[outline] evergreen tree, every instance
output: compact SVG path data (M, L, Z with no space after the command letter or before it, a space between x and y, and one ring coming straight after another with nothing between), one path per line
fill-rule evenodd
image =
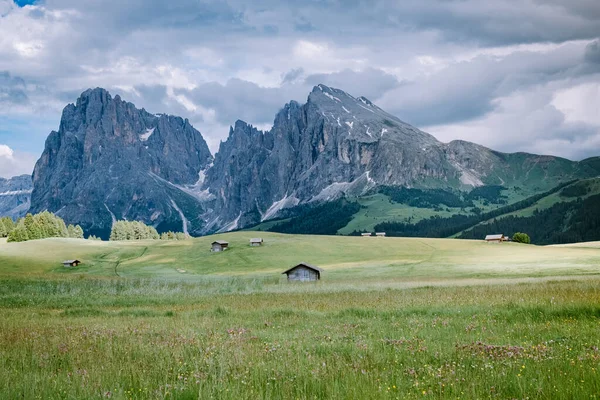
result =
M7 233L7 235L15 228L15 224L11 217L3 217L0 221L4 226Z
M32 240L39 239L43 238L41 229L40 227L34 218L32 214L28 213L24 220L24 226L27 232L28 240Z
M75 230L75 226L71 224L67 226L68 237L71 238L75 238L76 233Z
M11 231L8 237L7 241L10 242L21 242L29 240L28 233L27 229L23 223L20 223Z
M80 225L76 225L74 229L74 236L72 237L79 239L83 239L84 237L84 232Z

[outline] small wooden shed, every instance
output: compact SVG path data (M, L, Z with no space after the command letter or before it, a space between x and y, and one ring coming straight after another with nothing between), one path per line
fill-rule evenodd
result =
M62 262L63 266L68 268L73 267L77 267L81 262L81 261L76 259L74 260L66 260Z
M500 243L507 240L507 236L506 238L503 234L495 234L491 235L488 235L485 237L485 241L489 243Z
M219 241L214 241L212 244L211 251L214 252L220 252L224 251L228 249L229 244L227 241L217 240Z
M282 274L286 274L288 281L297 281L301 282L314 281L320 280L321 274L323 270L313 265L303 262L283 272Z
M386 237L386 233L384 232L376 232L376 236L379 237Z
M370 237L373 235L370 233L361 233L361 236L364 237Z
M251 238L250 241L250 246L256 247L257 246L261 246L263 243L264 242L262 238Z

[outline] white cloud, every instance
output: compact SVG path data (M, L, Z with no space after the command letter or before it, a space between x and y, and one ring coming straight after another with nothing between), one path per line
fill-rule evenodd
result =
M552 103L555 107L563 113L567 122L581 122L600 127L600 83L596 81L586 83L558 91L554 96Z
M557 88L567 82L554 82L528 88L527 90L514 92L507 96L494 99L494 111L468 122L425 127L425 129L443 141L461 139L479 143L496 150L511 152L516 150L539 154L559 155L572 159L579 159L598 155L600 147L600 124L588 118L584 121L567 117L570 105L566 112L553 105L557 93L562 93L563 89ZM566 106L567 100L563 97L561 101Z
M278 109L290 100L304 101L312 85L322 81L357 95L364 95L408 122L431 127L443 138L465 137L506 150L546 149L568 156L582 154L582 145L600 154L589 134L597 123L597 85L581 76L591 77L600 64L600 42L589 44L592 37L600 37L600 3L596 0L558 1L479 0L400 2L394 0L287 2L272 0L182 1L122 0L46 0L31 6L18 7L10 0L0 0L0 118L19 118L24 123L53 120L52 128L58 129L61 109L89 87L101 86L153 112L164 112L189 118L214 150L238 117L263 128L269 125ZM47 132L19 130L11 136L0 126L0 139L17 151L38 151ZM522 122L530 132L531 141L524 142L507 134L498 135L498 125L518 127ZM543 101L527 100L522 113L515 106L530 88L543 87ZM543 123L544 118L559 125L556 129Z
M16 152L8 146L0 143L0 177L8 178L19 175L32 173L34 164L37 157L31 154Z

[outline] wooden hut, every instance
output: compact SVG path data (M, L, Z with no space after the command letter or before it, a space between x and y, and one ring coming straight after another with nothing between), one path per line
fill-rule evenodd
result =
M507 236L506 238L503 234L495 234L491 235L488 235L485 237L485 241L489 243L500 243L507 240Z
M264 242L262 238L251 238L250 241L250 246L254 247L261 246L263 243Z
M307 263L301 263L283 272L282 274L286 274L288 281L297 281L301 282L314 281L320 280L321 274L324 271L318 267L311 265Z
M226 241L217 240L212 243L211 251L214 252L220 252L224 251L228 249L229 243Z
M81 262L81 261L76 259L74 260L66 260L62 262L63 266L68 268L73 267L77 267Z

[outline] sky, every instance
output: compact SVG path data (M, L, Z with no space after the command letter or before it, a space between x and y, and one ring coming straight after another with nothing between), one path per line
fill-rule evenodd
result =
M237 118L268 130L277 111L292 99L304 103L313 86L322 83L367 98L389 112L446 142L456 139L468 140L505 152L522 151L560 156L576 160L600 154L600 0L312 0L294 1L268 0L188 0L168 1L146 0L0 0L0 177L31 173L49 132L58 129L62 110L88 88L101 87L153 113L169 113L187 118L201 132L214 154Z

